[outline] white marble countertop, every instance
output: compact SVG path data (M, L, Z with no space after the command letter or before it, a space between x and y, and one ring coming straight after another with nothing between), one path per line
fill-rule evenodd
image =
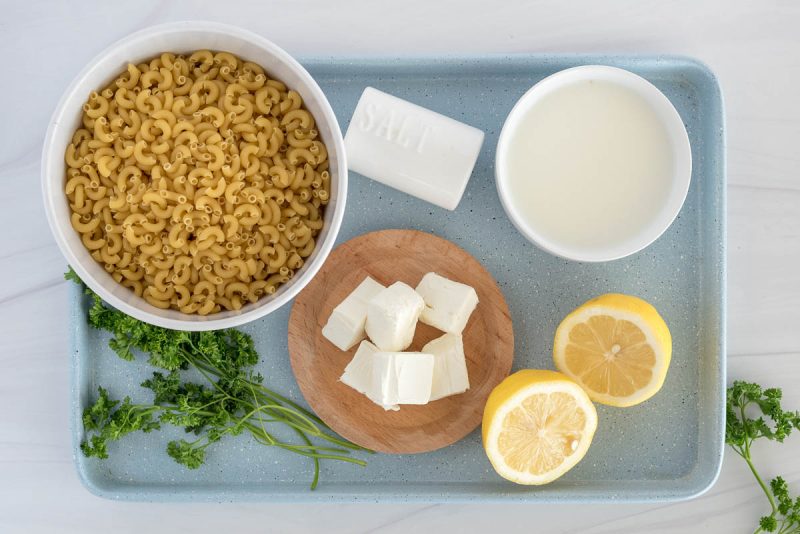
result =
M8 193L0 221L3 232L0 260L0 322L0 532L289 532L544 532L575 533L750 532L768 507L741 459L727 454L719 481L708 493L690 502L647 505L520 506L516 505L219 505L137 504L106 501L90 495L79 483L72 462L65 408L68 392L65 263L47 229L39 193L39 159L46 122L66 85L91 57L116 39L151 24L182 19L204 19L236 24L261 33L298 55L340 54L344 55L545 52L677 53L694 56L709 64L721 80L726 99L728 132L729 254L729 379L745 378L784 388L787 405L800 407L800 161L800 3L793 0L752 2L745 0L616 1L506 0L497 2L454 0L407 0L400 2L234 0L219 2L1 0L0 51L4 60L0 99L5 104L0 129L0 182ZM767 477L782 473L800 493L800 435L783 444L757 447L759 465Z

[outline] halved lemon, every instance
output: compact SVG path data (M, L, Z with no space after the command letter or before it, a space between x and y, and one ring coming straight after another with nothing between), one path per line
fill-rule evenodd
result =
M597 424L597 416L595 408L588 396L574 381L561 373L547 370L523 370L510 375L492 391L485 406L482 427L483 444L490 462L499 475L513 482L530 485L539 485L551 482L564 474L582 459L590 446Z
M591 300L576 309L563 320L557 329L554 342L554 359L556 367L579 383L594 401L618 407L628 407L642 402L653 396L663 385L671 359L672 345L670 332L665 322L654 307L640 298L621 294L606 294Z

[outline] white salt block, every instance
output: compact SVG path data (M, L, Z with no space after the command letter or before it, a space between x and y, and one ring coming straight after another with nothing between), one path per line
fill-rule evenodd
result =
M389 186L449 210L454 210L460 201L479 154L484 136L483 131L430 110L388 94L368 86L360 98L345 137L345 144L349 169Z

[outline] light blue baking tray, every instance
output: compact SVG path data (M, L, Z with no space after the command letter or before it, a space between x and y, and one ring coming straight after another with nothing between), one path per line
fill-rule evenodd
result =
M244 435L211 447L206 466L190 471L172 461L165 453L166 442L183 434L179 429L130 436L111 446L109 460L85 459L77 448L83 436L81 412L102 384L115 396L147 400L147 391L138 386L152 371L146 364L121 362L107 347L107 335L86 328L86 304L75 287L71 291L72 424L75 461L80 478L91 492L111 499L151 501L208 501L467 502L615 502L679 500L696 496L712 486L718 474L723 455L725 364L725 178L723 106L717 80L704 64L682 57L546 56L443 58L310 59L303 61L328 96L344 130L364 86L373 86L485 130L486 139L465 195L456 212L448 212L353 173L340 242L370 231L387 228L414 228L445 237L469 251L495 276L507 299L513 319L516 349L514 368L551 368L552 339L557 323L577 305L603 292L620 292L638 295L655 304L672 330L674 345L672 365L662 391L644 404L624 410L598 405L599 425L592 447L578 466L554 483L540 488L513 485L497 477L483 453L479 429L451 447L423 455L365 455L368 467L324 462L318 490L310 491L311 468L306 459L254 443ZM693 174L688 198L677 220L659 240L636 256L604 264L581 264L557 258L530 245L512 226L500 205L493 178L494 150L503 120L517 99L534 83L559 70L582 64L607 64L631 70L650 80L671 99L685 122L692 146ZM270 386L298 400L302 398L291 372L287 352L288 306L243 328L254 336L262 361L260 368Z

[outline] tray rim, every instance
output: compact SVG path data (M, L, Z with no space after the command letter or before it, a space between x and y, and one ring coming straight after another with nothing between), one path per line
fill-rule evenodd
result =
M414 483L404 484L388 492L374 492L366 485L348 487L345 492L308 491L304 486L302 493L283 491L216 490L204 488L198 491L179 486L155 486L137 485L123 486L116 491L105 488L86 471L80 447L82 432L82 375L86 372L81 363L79 333L89 328L85 321L74 321L75 304L83 297L81 288L71 284L68 294L68 315L71 319L69 342L71 356L70 373L70 402L67 403L73 462L81 484L94 496L112 500L138 502L264 502L287 503L457 503L583 504L679 502L696 498L711 489L720 476L724 455L725 410L721 409L714 420L704 422L714 427L716 440L711 442L715 464L709 476L699 479L690 489L650 495L636 484L651 482L656 479L630 480L626 491L613 491L603 494L573 494L567 487L566 495L516 491L486 492L471 490L449 493L434 490L414 491ZM519 53L401 55L301 55L296 58L304 66L315 72L354 64L367 68L384 66L393 61L404 67L453 65L459 62L504 67L534 63L559 65L568 62L614 64L622 61L635 64L672 63L672 68L697 69L706 77L713 92L711 99L718 106L712 119L719 124L718 163L719 181L714 184L718 189L717 219L719 264L719 313L716 325L720 333L716 343L719 354L719 367L716 371L714 385L719 387L717 401L724 407L727 382L727 132L724 96L718 78L710 67L699 59L683 54L567 53ZM466 487L468 483L453 483L451 487ZM436 482L436 488L449 485ZM682 479L689 479L694 469Z

